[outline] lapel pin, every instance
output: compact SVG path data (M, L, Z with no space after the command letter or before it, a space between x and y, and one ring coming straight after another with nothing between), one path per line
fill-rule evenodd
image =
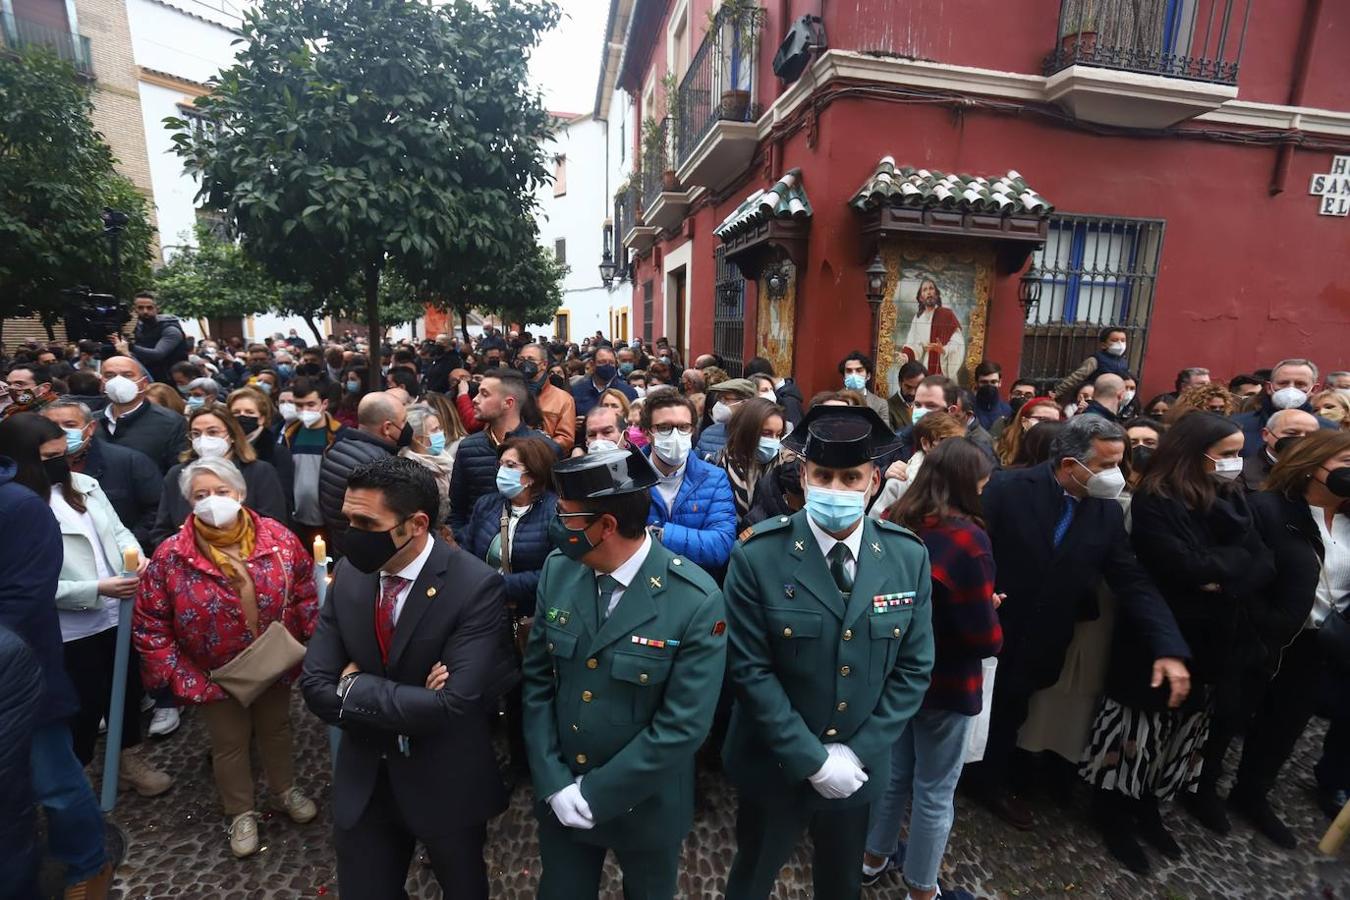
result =
M800 552L804 552L805 547L803 541L794 541L794 547L795 551Z
M649 583L651 589L660 589L662 586L660 578L656 577L649 577Z
M428 587L426 593L426 597L433 597L436 595L437 591L435 587Z
M785 597L788 599L793 599L795 595L795 586L791 584L784 584Z

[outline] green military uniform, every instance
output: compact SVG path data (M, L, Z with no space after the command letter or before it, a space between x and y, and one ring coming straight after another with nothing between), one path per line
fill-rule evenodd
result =
M728 616L730 673L737 694L724 751L725 770L740 792L737 828L738 850L728 881L727 900L762 900L770 895L778 873L806 829L814 836L815 898L857 898L869 804L886 790L893 745L925 696L933 661L930 570L926 548L916 536L899 526L863 517L851 591L842 591L808 522L810 507L793 515L773 518L754 526L733 551L725 587ZM808 780L825 766L828 744L845 744L857 757L869 780L845 799L825 799Z
M712 577L652 540L645 559L606 618L594 570L557 552L548 557L541 574L536 618L524 658L524 730L539 819L542 865L540 898L578 900L597 896L606 849L616 851L627 898L672 898L676 892L680 847L692 824L694 801L694 755L709 731L725 667L726 646L723 597ZM562 826L546 801L581 777L580 789L596 823L590 830Z

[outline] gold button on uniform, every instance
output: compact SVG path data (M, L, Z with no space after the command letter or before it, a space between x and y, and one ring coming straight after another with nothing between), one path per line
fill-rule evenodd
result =
M832 727L828 729L825 733L827 737L832 737L837 735L837 729Z
M595 658L591 658L586 661L586 665L588 669L595 670L598 666L598 660Z
M587 756L583 753L578 753L575 758L576 763L580 765L585 765L588 760Z
M843 633L842 638L846 641L851 640L853 633L851 629L846 629Z
M639 682L642 684L648 684L649 677L647 673L640 673L639 678Z
M846 677L850 674L851 670L850 666L845 665L840 668L840 674L842 677Z
M555 645L553 642L549 642L547 646L547 649L551 652L555 649Z
M575 724L572 724L571 727L572 731L577 732L579 732L579 726Z
M846 710L849 704L845 701L841 701L841 702L837 704L837 710L842 712Z
M899 638L901 634L901 629L897 627L893 629L893 637Z
M793 633L791 627L785 627L782 632L784 637L791 637Z
M582 692L581 698L583 701L588 703L592 701L593 695L591 691L587 690Z

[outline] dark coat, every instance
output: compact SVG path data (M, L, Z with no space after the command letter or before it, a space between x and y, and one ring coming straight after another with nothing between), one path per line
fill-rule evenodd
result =
M1261 659L1262 651L1252 626L1248 606L1252 598L1263 593L1275 574L1271 555L1254 529L1251 512L1239 487L1221 494L1208 512L1190 511L1179 501L1146 492L1133 496L1131 540L1140 563L1167 602L1192 653L1189 666L1194 686L1188 703L1199 709L1206 703L1206 693L1195 688L1202 684L1212 687L1225 708L1238 697L1240 673ZM1154 657L1132 629L1119 629L1114 642L1107 689L1112 697L1130 707L1158 710L1166 709L1168 687L1148 688L1149 675ZM1204 585L1219 585L1218 591L1202 590Z
M268 462L258 461L241 465L236 464L242 473L246 488L245 506L262 516L275 520L285 526L289 520L286 501L276 472ZM163 479L158 512L151 534L152 542L156 546L178 532L192 510L192 505L184 496L179 484L179 476L185 464L180 463L172 468Z
M118 419L115 432L109 430L106 415L99 415L98 433L101 438L113 444L142 452L157 464L161 473L165 473L177 463L180 456L187 446L185 417L144 399L140 406Z
M132 354L150 373L152 380L173 385L170 370L175 363L187 361L188 355L186 338L178 318L168 315L158 315L153 323L137 320L130 348Z
M46 500L14 481L18 466L9 457L0 456L0 533L6 537L0 543L0 624L14 632L27 643L37 658L44 682L35 727L70 717L79 707L73 686L66 674L62 640L55 603L56 591L63 560L62 539L58 524Z
M319 484L319 504L324 524L330 534L329 547L340 547L340 540L347 527L347 522L341 511L349 478L355 469L366 463L394 455L396 448L389 442L353 428L345 427L339 430L321 465Z
M1242 484L1249 492L1257 492L1261 490L1273 467L1273 463L1263 446L1261 452L1243 458L1243 468L1240 478Z
M804 415L805 402L800 390L792 379L784 379L783 384L774 388L778 403L784 408L785 416L794 427L799 424Z
M521 518L516 527L511 545L511 571L502 574L505 584L506 600L518 616L531 616L535 614L536 592L542 567L553 546L548 529L557 509L557 495L551 490L545 492ZM503 507L509 501L498 491L479 497L459 540L461 547L480 560L485 559L494 537L500 533L500 518Z
M1134 557L1125 528L1123 512L1118 502L1086 497L1078 502L1073 521L1059 547L1053 547L1053 534L1063 509L1065 493L1048 462L1037 467L996 472L981 498L987 529L994 550L997 590L1008 595L998 610L1005 639L997 677L1004 690L1028 694L1057 681L1076 622L1098 617L1097 588L1104 578L1119 600L1118 629L1135 629L1154 659L1164 657L1189 658L1190 651L1165 600Z
M359 572L346 559L337 564L316 631L308 644L300 685L307 704L318 717L342 730L333 779L333 819L338 828L351 829L366 811L383 767L402 821L413 834L437 835L481 824L506 809L507 799L492 746L490 725L497 696L493 686L514 659L505 622L504 588L500 575L466 552L437 540L406 600L395 629L387 667L382 660L373 622L380 578ZM355 662L363 674L356 678L344 701L336 695L336 685L347 662ZM434 692L423 687L429 672L438 661L450 670L446 687ZM407 754L398 749L398 735L408 736Z
M1098 416L1110 422L1119 422L1119 417L1117 413L1112 411L1100 404L1097 400L1093 399L1088 402L1082 409L1078 411L1078 414L1089 414Z
M469 435L462 440L456 453L449 490L450 510L448 523L458 542L460 533L467 525L478 499L485 495L496 491L496 471L498 467L497 447L489 439L488 428ZM505 437L537 437L547 442L556 455L561 455L558 445L542 432L533 429L522 422Z
M275 469L283 490L288 517L281 519L284 523L290 521L290 516L294 509L294 465L289 447L280 441L280 427L263 428L252 444L259 460L269 463Z
M133 532L146 553L152 553L155 544L152 534L159 506L163 477L155 463L143 453L110 443L96 435L89 442L80 471L96 480L111 503L123 525Z
M11 629L0 626L0 733L5 736L0 745L0 782L7 787L0 795L0 838L7 842L7 871L19 883L10 883L5 886L16 897L36 895L28 882L36 868L37 855L34 843L36 825L30 761L32 742L42 699L42 670L31 650ZM24 857L24 848L28 848L31 868L15 867Z
M1325 551L1311 508L1303 499L1292 500L1279 493L1261 491L1248 496L1257 532L1270 551L1274 567L1274 577L1268 588L1254 597L1251 606L1251 614L1257 635L1265 650L1265 666L1272 674L1279 666L1282 655L1303 629L1313 605Z

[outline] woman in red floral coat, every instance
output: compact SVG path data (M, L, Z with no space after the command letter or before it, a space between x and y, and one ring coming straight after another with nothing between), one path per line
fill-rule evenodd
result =
M313 820L316 806L295 785L289 710L290 685L299 668L284 675L246 707L212 680L210 673L228 663L278 620L297 641L307 641L316 625L317 600L312 559L296 537L280 523L243 507L245 482L237 467L224 458L201 458L183 468L178 485L194 510L178 532L159 546L140 580L133 622L134 640L147 686L168 687L182 704L196 706L210 736L215 780L229 822L230 847L237 857L249 856L259 848L249 747L254 737L277 805L299 824Z

